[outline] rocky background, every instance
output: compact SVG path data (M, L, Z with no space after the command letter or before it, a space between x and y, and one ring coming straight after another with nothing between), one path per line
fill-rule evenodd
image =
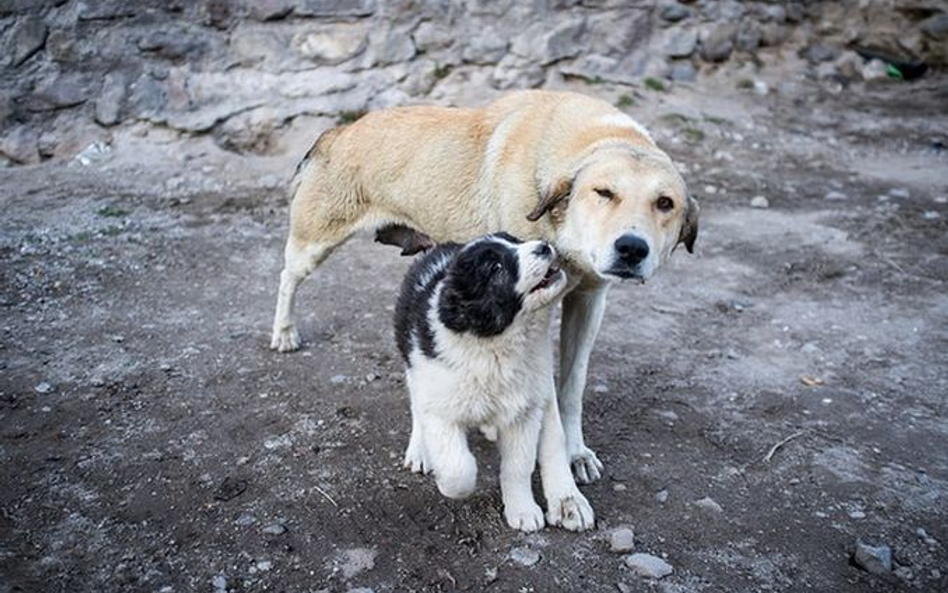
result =
M416 102L481 103L496 91L543 86L562 78L661 90L670 85L686 84L726 67L747 73L737 83L763 95L781 90L754 79L755 72L776 67L787 68L791 76L818 79L833 93L857 84L924 75L924 69L948 65L948 14L941 0L772 0L766 1L514 0L257 0L4 0L0 4L0 165L12 166L108 149L116 130L131 130L140 135L157 126L181 135L211 135L219 146L235 152L264 154L277 150L279 138L302 116L348 120L368 109Z

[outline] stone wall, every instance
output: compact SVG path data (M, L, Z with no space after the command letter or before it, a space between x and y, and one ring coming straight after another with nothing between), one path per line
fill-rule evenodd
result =
M593 83L640 85L644 80L691 81L730 61L762 63L761 58L799 60L804 74L848 80L862 77L865 63L845 48L871 46L897 56L913 56L935 66L948 64L948 15L941 0L739 1L549 0L0 0L0 164L19 164L72 155L94 141L108 142L113 127L138 123L169 128L185 134L212 134L222 147L239 152L267 152L275 132L300 115L325 115L346 119L367 109L439 98L439 86L465 83L484 84L498 90L543 86L552 77L578 77Z

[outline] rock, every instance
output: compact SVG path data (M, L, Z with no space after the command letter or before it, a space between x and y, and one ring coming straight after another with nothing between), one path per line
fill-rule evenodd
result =
M541 557L538 551L530 547L525 546L512 548L508 554L508 559L517 564L526 567L533 566L538 563Z
M687 18L692 14L691 9L676 2L674 2L661 7L659 14L662 19L671 22L677 22Z
M750 19L746 19L741 22L736 35L735 45L738 50L746 52L755 52L760 45L762 38L762 31L760 25L755 21Z
M786 20L792 23L797 23L802 22L805 17L805 8L803 2L789 2L784 4Z
M678 414L673 411L669 410L656 410L655 415L664 420L668 422L678 422L679 418Z
M217 575L212 578L212 584L215 589L219 591L225 591L227 588L227 579L222 575Z
M626 583L622 582L618 582L616 585L617 590L621 593L634 593L635 589Z
M761 21L781 23L786 20L786 11L782 5L766 5L759 8Z
M753 208L765 209L769 207L769 200L765 196L760 195L752 197L750 201L750 206Z
M263 21L279 20L287 16L292 12L294 3L293 0L255 0L252 2L247 3L248 12L248 16L254 20Z
M53 386L49 383L44 381L34 386L34 391L40 394L48 394L53 390Z
M718 503L709 497L706 497L699 500L695 501L695 506L716 513L722 513L723 509Z
M636 553L625 558L625 564L636 574L645 578L660 579L670 575L673 571L673 567L662 559L650 554L640 553Z
M11 56L10 64L15 67L19 66L42 48L46 42L48 31L47 27L42 18L36 15L28 15L21 18L16 22L8 39L4 53Z
M767 83L758 79L753 82L753 89L754 93L760 96L766 96L769 92L769 87Z
M861 70L862 78L867 82L874 82L887 81L889 80L887 64L881 60L875 58L864 64Z
M815 43L808 46L802 50L801 55L804 58L812 64L818 64L822 62L832 61L836 58L838 53L837 50L822 44Z
M410 60L416 55L417 51L410 35L400 29L388 28L380 30L376 28L370 32L369 42L365 57L364 67L374 67L400 63Z
M243 513L235 520L235 524L246 527L251 525L256 522L256 518L252 514L248 513Z
M853 510L848 513L848 516L853 519L857 520L864 519L866 516L865 512L858 510Z
M691 56L694 52L697 46L698 38L698 32L694 29L686 29L674 28L665 32L665 40L661 51L667 56L673 58L683 58Z
M266 560L263 560L256 562L255 566L258 571L269 571L273 565L272 561Z
M846 194L836 191L829 191L824 197L825 200L834 201L841 201L848 200L848 196Z
M697 71L691 61L684 60L682 61L675 61L671 63L668 76L671 80L675 81L690 82L696 80L697 76Z
M237 479L227 476L218 486L213 495L214 499L221 501L228 501L235 498L244 492L247 488L247 481Z
M710 62L721 62L727 59L733 50L737 26L730 23L715 25L704 29L699 37L700 43L700 48L699 52L703 60Z
M38 147L38 136L35 130L28 126L23 125L15 128L5 135L0 142L0 154L12 161L21 164L34 164L39 162L40 158Z
M213 135L215 142L224 149L241 154L267 154L273 147L274 120L273 113L264 108L232 117L213 129Z
M896 199L907 199L910 197L910 193L908 189L904 188L892 188L887 192L890 197Z
M74 158L76 162L84 166L88 166L95 162L105 160L112 151L112 147L107 143L100 141L94 141L78 152ZM125 339L121 336L114 336L113 340L117 342L121 342Z
M341 555L342 565L341 569L344 577L349 579L367 570L371 570L375 566L376 550L371 548L351 548L353 549L344 550Z
M768 23L761 28L761 34L760 45L766 47L772 47L779 46L789 38L790 34L790 29L786 26L774 23Z
M94 117L97 122L105 126L114 125L120 121L122 111L127 94L127 81L123 75L109 72L106 76L99 94L95 101L95 108Z
M295 15L313 17L363 17L372 15L376 9L376 0L297 0L294 4Z
M920 24L919 28L922 33L929 38L941 41L948 40L948 13L942 13L931 16Z
M453 30L439 23L435 23L430 21L424 21L417 27L412 35L415 45L419 51L425 53L450 47L454 43L456 35Z
M44 111L55 110L74 106L84 103L87 99L89 91L89 77L82 73L74 72L60 74L44 83L35 91L27 108L31 111Z
M860 80L862 76L863 59L855 52L851 51L844 51L837 59L834 63L836 69L840 76L849 81Z
M502 34L496 29L492 27L487 27L467 41L467 45L462 52L462 58L465 62L477 64L492 64L497 62L506 54L509 43L506 36Z
M612 489L616 492L623 492L627 490L627 486L626 485L621 483L618 483L613 485Z
M340 23L317 31L302 33L293 38L292 45L300 55L317 63L333 65L344 62L358 55L365 50L368 40L366 27L360 23Z
M491 74L491 84L494 88L503 90L513 88L535 88L544 82L546 74L543 68L528 61L508 53L497 65Z
M203 51L203 44L199 36L179 27L163 27L145 34L136 44L141 51L154 54L160 57L171 60L180 60L187 57L193 59Z
M873 546L866 544L861 540L857 540L852 559L856 566L871 573L881 575L888 574L892 569L892 555L891 550L888 545Z
M348 380L347 376L343 374L337 374L330 377L330 383L336 385L344 383Z
M655 494L655 500L661 504L666 503L669 495L667 490L663 489Z
M584 50L583 36L586 26L586 20L580 16L563 21L551 29L546 23L540 22L536 23L515 39L511 47L513 53L528 60L544 66L559 60L580 54Z
M287 532L287 528L284 524L277 522L269 524L262 529L262 533L269 535L281 535Z
M621 527L614 530L610 536L610 552L624 553L634 549L634 530L628 527Z

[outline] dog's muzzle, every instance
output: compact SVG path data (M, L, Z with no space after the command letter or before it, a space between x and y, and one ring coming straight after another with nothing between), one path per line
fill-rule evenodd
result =
M642 269L642 264L648 256L650 251L647 242L635 234L628 233L619 237L614 244L615 257L611 267L604 272L624 279L633 278L643 278Z

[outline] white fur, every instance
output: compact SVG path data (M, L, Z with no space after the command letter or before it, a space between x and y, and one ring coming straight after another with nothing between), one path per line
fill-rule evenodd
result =
M653 140L646 128L629 116L621 113L617 114L614 113L601 116L598 121L600 124L620 127L626 127L631 128L646 138L650 142L654 144Z
M557 408L553 372L551 328L552 306L567 284L563 274L551 287L530 293L546 272L549 263L532 255L539 242L535 241L516 246L519 255L520 278L516 289L525 296L524 305L512 324L502 334L487 338L449 330L439 321L437 309L442 287L436 288L428 305L428 317L435 338L437 357L428 359L416 346L410 354L407 381L411 397L412 431L404 465L416 472L434 472L439 490L449 498L464 498L472 493L476 484L477 466L465 440L468 429L479 427L496 436L501 458L500 478L505 517L510 527L529 532L544 527L544 514L532 497L531 478L538 454L547 508L546 522L576 531L593 526L593 509L575 485L570 469L565 437Z

